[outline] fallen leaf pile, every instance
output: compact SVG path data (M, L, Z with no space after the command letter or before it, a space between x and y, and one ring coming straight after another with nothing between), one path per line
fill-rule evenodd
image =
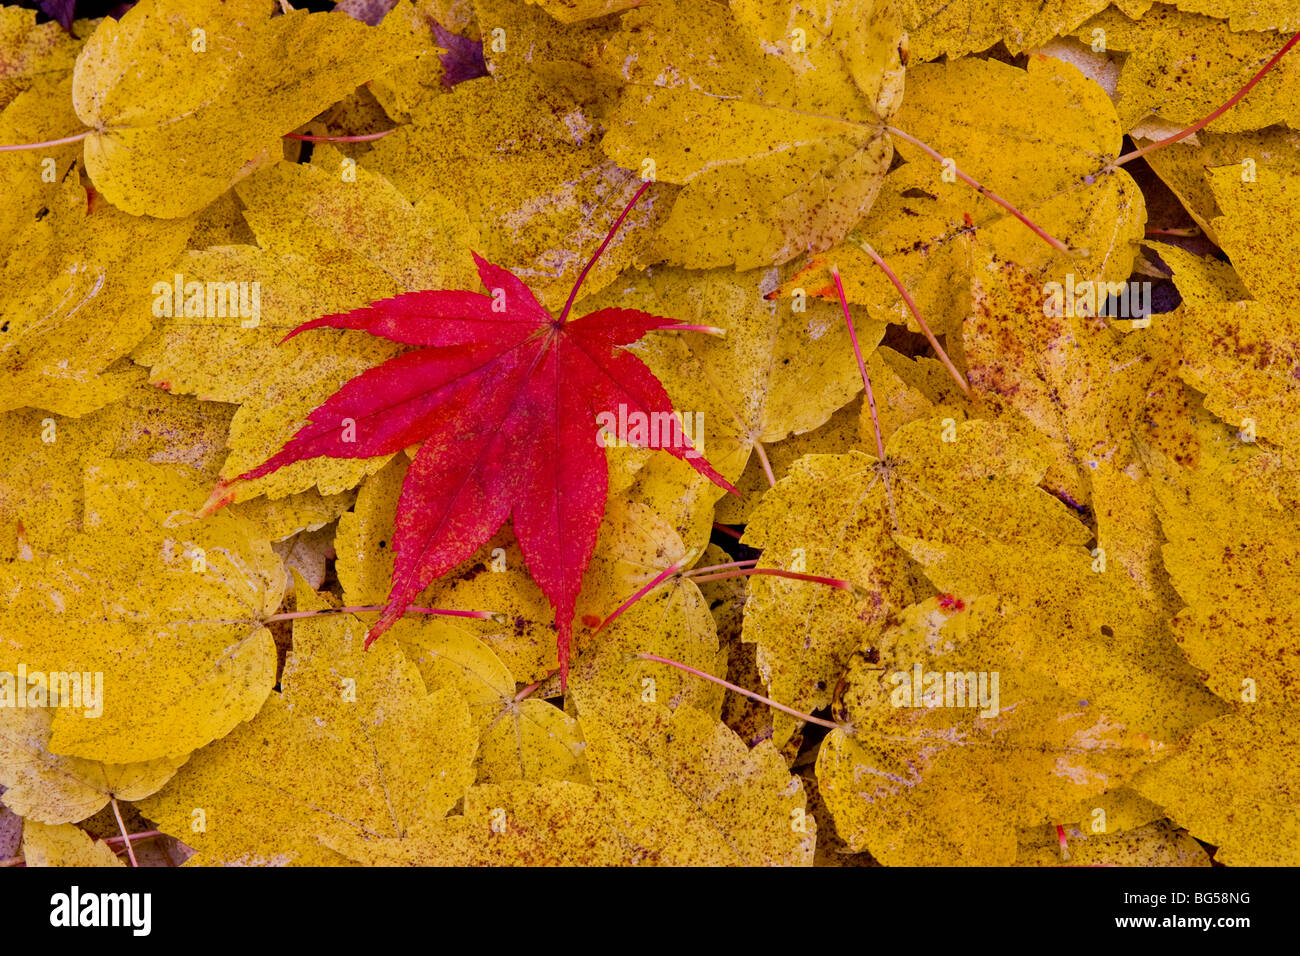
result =
M1300 20L1284 0L368 0L312 13L275 0L142 0L119 10L0 8L0 863L58 865L1298 865L1300 853L1300 52L1282 55ZM1137 157L1141 151L1212 115L1202 129Z

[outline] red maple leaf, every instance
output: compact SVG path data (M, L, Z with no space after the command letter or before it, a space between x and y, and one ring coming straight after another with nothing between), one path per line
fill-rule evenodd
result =
M664 448L722 487L735 491L689 444L662 384L634 354L622 348L655 329L695 327L635 310L608 308L566 322L583 279L649 183L641 186L579 277L559 318L552 317L518 277L474 255L487 295L466 291L422 291L400 295L342 314L327 315L301 325L285 338L319 327L355 329L421 348L401 354L345 383L273 457L239 477L250 481L293 462L315 457L362 458L391 454L422 442L407 474L398 503L393 544L396 562L386 609L367 634L367 646L388 629L430 582L465 561L511 517L527 567L555 610L561 677L566 680L575 605L584 572L593 554L607 495L607 466L595 421L599 412L613 412L620 425L606 431L627 442L626 422L657 413L671 418L671 439Z

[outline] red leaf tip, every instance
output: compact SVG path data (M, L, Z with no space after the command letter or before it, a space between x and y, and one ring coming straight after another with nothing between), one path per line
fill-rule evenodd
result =
M208 499L196 515L201 518L208 516L234 500L235 494L232 489L235 482L228 482L220 479L212 491Z

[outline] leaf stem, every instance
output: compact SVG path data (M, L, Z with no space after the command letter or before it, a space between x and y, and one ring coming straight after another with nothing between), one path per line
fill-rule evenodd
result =
M725 329L713 326L676 324L661 327L662 329L670 331L695 331L720 337L725 337Z
M882 463L885 459L884 444L872 387L862 354L837 266L832 263L830 270L842 308L843 314L863 381L871 415L878 453L878 458Z
M698 584L703 582L732 579L752 575L769 575L822 584L856 594L856 587L848 581L775 569L762 569L750 567L758 558L693 569L682 576ZM668 579L681 572L680 560L660 572L625 601L592 631L593 636L612 623L640 599Z
M686 572L684 576L689 578L708 573L734 568L752 566L760 559L754 558L699 568L694 568Z
M64 145L80 141L90 134L94 130L88 129L81 133L58 139L34 143L7 145L0 146L0 151L12 151L29 150Z
M637 601L664 581L676 574L680 569L681 561L670 565L625 601L601 623L595 629L592 634L598 633L620 616Z
M764 704L798 719L831 729L842 729L842 725L801 712L728 681L671 659L647 653L637 653L635 658L668 665L712 682L757 702Z
M375 133L355 135L339 136L317 135L294 133L283 134L284 138L315 143L327 142L336 143L354 143L375 141L396 132L396 128ZM0 152L31 150L65 145L81 141L93 132L93 129L87 129L79 133L61 138L33 143L6 145L0 145Z
M728 526L715 521L712 525L713 529L738 541L743 540L743 534Z
M774 576L821 584L852 593L856 592L855 586L849 581L783 570L776 568L743 568L724 572L707 574L691 578L695 583L757 575Z
M1119 167L1150 152L1179 141L1199 131L1234 106L1300 41L1300 32L1297 32L1242 88L1220 107L1193 125L1161 140L1125 154L1116 159L1112 165Z
M641 197L651 185L651 181L647 180L643 182L611 227L600 246L589 260L582 270L573 286L557 323L562 324L566 321L582 284L591 269L610 243L625 219Z
M354 143L374 141L385 137L396 131L395 128L376 133L344 136L318 135L291 133L283 134L285 138L314 143Z
M306 618L326 614L334 614L385 611L387 606L373 605L366 605L280 613L261 619L262 623ZM407 607L403 613L418 613L469 618L502 622L502 616L497 612L474 611L415 607Z
M130 835L129 838L125 835L111 836L103 838L102 842L106 844L124 844L129 851L131 843L152 839L165 835L161 830L150 830ZM0 859L0 868L9 867L26 867L25 856L17 856L5 859ZM120 853L121 849L114 852Z
M884 272L899 293L930 344L966 397L970 398L970 388L964 377L956 368L920 313L912 297L893 271L871 246L865 240L858 242L860 246ZM843 292L837 273L836 276L837 288L842 298Z
M127 853L130 863L133 868L138 868L139 865L134 853L130 836L126 828L117 799L114 797L110 797L110 802L112 806L115 817L125 843Z
M524 700L537 690L542 684L558 672L560 668L556 668L551 670L541 678L519 691L513 699L513 702L518 703Z
M1070 254L1072 249L1048 233L1032 221L1009 202L987 188L954 165L952 168L956 176L986 198L1007 210L1052 247L1064 253ZM947 159L922 141L900 129L888 125L884 127L891 135L896 136L912 144L944 166Z
M753 440L753 447L768 481L770 486L775 486L776 482L773 470L762 443L757 440Z

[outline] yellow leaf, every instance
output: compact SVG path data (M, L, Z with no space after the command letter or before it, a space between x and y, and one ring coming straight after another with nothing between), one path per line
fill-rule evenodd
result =
M1097 834L1071 827L1065 828L1066 847L1063 855L1056 828L1051 826L1022 832L1016 866L1061 866L1184 867L1210 867L1212 862L1205 849L1191 836L1162 820L1119 833Z
M1140 793L1164 807L1171 818L1197 837L1218 847L1216 862L1231 866L1296 866L1300 861L1300 816L1296 812L1296 793L1300 785L1300 740L1297 736L1297 714L1294 707L1258 705L1249 705L1198 728L1184 749L1141 774L1133 784Z
M238 245L256 245L256 238L243 216L243 207L234 189L224 193L196 215L196 224L191 234L190 248L203 249L215 246Z
M1136 790L1125 785L1081 802L1077 807L1063 813L1060 821L1070 831L1090 835L1112 835L1139 828L1160 820L1164 815L1163 809L1140 795Z
M1226 302L1248 299L1249 294L1230 263L1207 257L1199 256L1180 247L1148 240L1144 245L1156 252L1171 270L1174 282L1184 303L1197 306L1212 305L1222 307ZM1176 328L1175 323L1160 322L1156 327L1157 331L1163 331L1166 324Z
M797 460L809 454L833 454L852 449L867 450L868 445L860 442L859 419L864 401L861 395L833 413L825 424L813 430L792 436L763 447L775 480L782 479ZM772 485L758 456L750 456L743 474L733 482L742 495L725 495L717 501L713 518L721 524L746 525L763 496ZM884 368L879 357L885 348L878 346L867 361L874 389L882 388L878 378Z
M1300 172L1286 162L1259 168L1253 181L1242 176L1242 167L1236 164L1206 170L1206 175L1223 216L1213 221L1214 227L1238 274L1255 298L1265 300L1273 296L1284 297L1294 295L1300 270L1294 256L1295 236L1289 227L1300 222Z
M1300 665L1300 530L1293 499L1283 491L1281 501L1277 497L1286 475L1273 475L1261 488L1252 486L1252 463L1229 464L1207 456L1196 470L1181 470L1173 476L1157 473L1163 480L1155 485L1165 542L1162 551L1172 585L1187 604L1171 622L1183 654L1205 675L1208 688L1228 702L1300 703L1300 685L1295 676ZM1291 482L1296 480L1295 467L1289 469Z
M782 10L767 4L737 0L730 13L722 5L685 2L648 4L623 16L623 31L605 50L606 60L627 84L609 120L602 148L621 165L684 187L660 233L660 248L671 263L696 268L733 264L740 269L786 262L800 253L825 249L840 239L872 203L893 154L880 119L893 113L902 92L901 31L894 5L821 1Z
M675 533L682 541L684 551L699 552L705 547L712 532L713 506L718 494L717 486L702 479L692 466L685 461L653 449L644 449L630 446L606 449L609 476L609 497L624 497L628 500L648 505L657 516L671 525Z
M713 618L696 583L678 573L668 578L599 633L577 638L582 652L574 662L569 685L591 702L626 697L655 701L673 708L685 703L714 716L721 709L722 689L713 683L659 663L634 659L634 654L652 653L715 675L725 669ZM610 499L593 558L584 579L577 611L578 619L593 630L627 600L671 565L684 570L696 561L672 527L643 502Z
M890 615L913 601L918 583L909 558L894 544L893 529L939 529L952 540L991 539L1032 547L1045 540L1083 541L1087 533L1062 504L1035 487L1045 463L1040 451L1003 423L951 421L951 441L944 440L948 419L928 418L905 425L889 438L884 464L865 452L809 456L792 466L790 474L765 496L745 531L745 542L764 551L758 567L793 570L850 581L854 593L812 583L765 576L751 582L743 639L759 645L758 662L774 699L806 712L828 705L836 680L853 650L884 624ZM792 719L780 715L775 740L782 744L792 732Z
M478 279L470 252L482 239L461 206L437 193L413 205L392 183L363 164L348 165L347 158L329 143L315 146L310 164L279 163L241 182L236 188L246 218L262 247L278 254L309 258L332 252L360 260L354 268L390 278L401 291L476 287Z
M1006 633L998 624L993 601L976 597L964 603L932 598L903 612L900 623L860 649L846 675L838 715L849 727L830 731L817 757L818 780L840 836L855 850L867 849L885 865L1009 865L1016 857L1016 828L1034 824L1121 782L1154 757L1137 733L1053 677L1049 658L1020 659L1015 650L1019 635Z
M615 284L600 302L638 309L690 323L724 328L722 337L691 332L652 334L634 348L661 380L683 418L686 433L722 475L732 481L741 475L755 442L770 443L818 427L862 389L860 374L838 302L803 301L796 312L790 301L769 301L764 297L779 286L779 270L766 269L737 274L728 268L697 273L679 269L658 269L634 284ZM863 354L869 354L884 333L883 325L859 319L856 327Z
M232 423L224 478L233 478L265 460L291 438L308 414L347 380L397 354L399 347L374 337L321 329L281 343L285 333L317 315L348 310L408 290L470 286L468 244L474 236L461 212L438 200L413 205L382 177L355 166L355 183L341 179L339 154L326 148L317 155L319 166L276 166L240 186L239 192L260 247L235 246L188 253L155 292L155 309L169 316L158 331L135 351L136 360L151 367L151 379L176 391L197 393L203 399L242 404ZM282 497L316 487L326 496L347 490L384 463L383 457L367 460L317 458L290 465L256 481L235 486L236 499L243 501L261 494Z
M493 613L497 619L485 621L427 615L408 615L394 625L398 635L418 663L422 634L461 634L485 644L514 679L533 682L558 666L553 613L545 596L530 577L514 534L503 528L468 561L431 584L417 599L414 606ZM398 501L409 462L403 454L363 483L353 512L342 515L336 540L337 572L347 606L384 605L390 589L394 563L391 543Z
M931 60L945 54L952 58L987 49L1002 41L1012 53L1020 53L1068 31L1107 6L1109 0L997 0L996 4L982 0L906 0L906 22L913 55L920 60Z
M85 166L96 187L114 204L133 214L174 218L194 212L207 205L256 165L280 157L280 138L374 75L416 54L416 49L392 42L393 34L369 27L341 13L293 11L271 19L271 0L142 0L118 21L105 17L80 53L74 75L73 100L78 116L92 131L85 141ZM182 166L175 163L178 154L188 158Z
M439 110L377 142L367 157L367 167L385 176L410 199L456 205L479 227L482 246L476 250L490 261L509 269L527 284L543 305L556 310L564 303L576 278L641 183L635 176L602 155L595 138L595 118L566 94L528 75L495 80L485 78L458 84L450 94L438 97ZM582 286L588 295L608 284L627 266L640 263L664 209L654 194L634 209ZM508 42L526 44L524 36Z
M356 496L353 490L324 496L314 489L277 499L257 498L231 505L229 511L255 525L272 542L281 542L303 531L318 531L337 519L353 505ZM332 530L328 539L333 539Z
M1128 726L1147 735L1153 748L1169 742L1223 711L1222 704L1209 694L1184 660L1157 610L1145 607L1126 573L1106 563L1106 555L1072 541L1042 537L1029 547L999 541L996 535L969 535L943 543L895 534L895 541L924 567L926 576L942 592L996 596L1001 627L1019 667L1031 667L1042 660L1052 660L1056 681L1095 705L1101 706Z
M603 698L597 703L577 694L579 716L588 744L588 758L598 791L612 809L621 833L651 861L664 865L811 865L816 827L811 815L805 816L805 799L799 779L791 776L777 750L766 740L750 750L732 731L712 717L685 704L672 711L661 704L644 703L634 698Z
M1066 188L1076 187L1100 170L1102 157L1115 156L1123 134L1106 93L1073 66L1051 58L1033 56L1024 70L993 60L965 58L945 64L924 64L909 71L909 93L893 124L955 160L958 167L1036 218L1035 204ZM906 140L898 140L895 147L909 163L926 163L932 174L932 185L950 194L963 193L972 205L976 199L966 184L943 180L942 167ZM1061 116L1069 114L1073 120L1062 129Z
M938 360L926 358L909 359L890 348L878 345L867 358L866 365L875 398L882 437L886 441L904 424L936 414L935 405L961 405L962 399L949 373ZM798 459L810 454L836 454L851 450L868 451L875 447L874 426L869 405L861 393L851 403L837 410L826 424L812 431L794 435L764 448L775 479L783 479ZM771 485L760 461L752 456L737 485L744 497L725 496L718 501L715 520L727 524L745 524Z
M543 699L517 699L515 678L487 644L454 618L434 616L418 621L405 619L392 628L408 659L415 663L431 692L443 686L453 686L465 700L480 738L478 758L478 782L502 783L514 780L556 779L584 783L589 780L581 734L576 721Z
M2 798L5 804L28 820L51 824L74 823L92 816L115 798L122 801L135 801L155 792L169 780L188 757L162 758L142 763L118 765L54 754L47 748L55 711L47 707L22 708L6 706L0 708L0 783L7 788ZM12 676L0 674L0 682Z
M1047 476L1048 486L1061 490L1079 507L1092 502L1092 475L1102 469L1123 468L1130 455L1124 418L1145 385L1143 368L1149 376L1152 358L1133 348L1122 349L1121 339L1098 313L1107 307L1107 286L1069 275L1030 273L1010 263L988 261L976 269L972 283L972 312L963 325L963 341L970 383L976 398L1008 404L1049 440L1054 463ZM1128 302L1128 286L1114 286Z
M1230 27L1235 31L1248 30L1300 30L1300 15L1289 0L1251 0L1247 4L1237 0L1174 0L1175 6L1182 10L1228 19Z
M0 448L0 519L3 523L0 553L7 557L16 554L18 526L22 525L27 545L40 553L61 549L69 536L81 528L83 501L83 467L108 456L188 465L207 480L215 481L221 462L232 409L219 403L201 403L187 396L174 396L147 384L144 369L134 369L121 376L127 385L123 399L79 418L67 418L35 410L14 411L0 414L0 429L9 439Z
M1082 513L1096 518L1099 547L1130 576L1154 609L1163 609L1171 597L1160 568L1153 495L1131 440L1131 423L1145 397L1163 346L1138 332L1123 338L1098 313L1109 310L1125 319L1139 319L1151 310L1151 288L1132 283L1106 283L1060 272L1031 273L1012 264L988 260L975 270L972 286L972 309L962 328L965 358L975 400L993 412L1010 407L1047 439L1053 462L1044 479L1046 486Z
M42 867L122 867L126 865L107 844L94 840L84 831L69 824L48 825L29 819L24 822L23 835L23 852L27 866Z
M70 72L74 64L80 43L52 21L36 25L36 9L23 9L16 6L0 6L0 49L6 50L6 57L0 65L0 106L7 105L20 93L30 88L41 79L56 80L62 75Z
M329 838L326 842L345 856L369 866L613 866L639 862L633 852L623 844L608 807L593 788L576 783L545 780L474 786L466 792L463 815L448 817L400 840L351 835Z
M6 184L5 195L0 202L0 261L6 256L12 243L22 235L22 226L31 221L41 209L57 203L60 183L69 172L79 154L78 143L39 149L0 152L0 180ZM33 78L31 86L13 98L0 113L0 143L36 143L64 138L78 123L70 104L71 75L40 75ZM2 13L19 12L13 7L4 7ZM11 50L3 42L0 37L0 49ZM0 90L6 82L0 78Z
M1215 230L1254 299L1246 302L1188 303L1179 314L1183 361L1180 373L1186 382L1206 394L1206 407L1233 426L1245 428L1249 418L1254 436L1292 447L1300 444L1300 322L1289 305L1300 277L1294 247L1295 226L1300 225L1300 174L1290 169L1260 167L1255 182L1242 182L1240 167L1228 166L1206 172L1224 216L1214 220Z
M99 704L59 707L49 745L51 752L118 764L182 756L225 734L258 711L275 681L276 652L270 633L258 622L278 607L283 590L283 567L266 542L241 520L219 513L199 523L186 515L206 499L206 488L172 467L106 460L87 469L85 533L70 537L60 552L47 558L14 562L1 570L5 605L0 614L6 639L0 646L0 666L11 673L21 663L31 672L101 674L102 714L90 716Z
M185 254L177 264L177 277L199 297L209 289L234 287L236 295L246 290L250 307L256 289L257 315L242 319L237 309L221 309L231 314L209 316L204 301L199 301L197 318L184 312L161 321L160 328L135 351L135 359L150 368L150 380L175 392L194 394L203 400L239 403L227 443L230 451L221 473L231 479L263 462L289 439L318 405L347 380L397 354L398 347L377 338L340 331L315 330L281 344L286 333L310 317L336 310L344 311L399 291L389 280L345 268L339 257L327 255L312 259L278 255L256 247L235 246ZM282 497L316 487L326 496L351 489L361 477L380 468L386 458L356 460L321 458L292 464L268 476L235 486L236 501L247 500L261 494ZM176 278L163 276L163 284L174 288Z
M418 672L390 639L363 650L365 627L349 615L328 615L294 621L294 646L286 661L280 692L272 695L255 719L196 755L168 787L139 804L142 814L199 851L201 862L211 865L236 863L318 865L342 861L320 841L351 836L399 837L444 817L472 782L477 736L464 700L452 686L427 692ZM300 582L296 592L300 611L325 608L326 603Z
M1206 175L1208 167L1235 165L1240 175L1249 176L1257 166L1277 166L1293 168L1300 165L1300 133L1281 127L1273 127L1268 129L1238 133L1213 133L1203 130L1197 133L1195 144L1188 140L1145 154L1144 159L1178 197L1186 209L1211 240L1219 242L1212 220L1223 213L1218 206ZM1138 146L1148 145L1147 141L1137 141ZM1246 298L1244 293L1229 298Z
M29 219L15 236L0 275L0 300L5 303L4 335L0 342L0 366L4 377L0 389L0 410L33 407L68 416L81 416L122 396L131 377L111 367L149 332L148 290L166 271L183 248L192 223L187 220L173 222L130 216L108 206L92 208L76 176L67 178L49 198L49 215Z
M1285 43L1286 36L1270 32L1239 32L1243 28L1160 4L1135 21L1109 10L1080 27L1079 36L1090 42L1098 29L1104 31L1106 49L1126 53L1115 93L1120 118L1126 131L1151 113L1182 128L1201 120L1228 100L1269 61ZM1260 129L1282 121L1294 127L1300 119L1300 104L1294 93L1300 70L1293 59L1285 56L1239 103L1209 124L1208 129L1218 133Z
M948 162L942 165L899 136L894 144L907 163L888 175L876 205L846 241L814 259L781 289L782 298L798 286L821 298L836 299L828 268L838 264L848 301L865 305L871 317L921 330L892 283L860 244L864 238L897 275L935 335L949 334L947 348L960 366L960 322L970 313L969 283L987 256L1016 263L1027 270L1074 274L1079 281L1127 281L1145 223L1145 202L1137 185L1125 170L1100 173L1103 157L1118 155L1122 131L1106 93L1071 65L1045 57L1032 57L1026 71L999 62L974 59L918 66L909 72L909 94L893 124L932 147ZM1014 205L1040 227L1075 250L1069 254L1057 252L1001 206L982 196L956 176L959 169ZM1060 129L1061 115L1073 117L1067 129Z
M376 75L365 87L359 88L357 96L367 95L379 110L379 114L399 123L410 123L414 115L437 109L438 100L450 91L443 83L444 72L440 58L442 51L431 36L430 18L452 32L465 33L464 25L457 26L442 12L428 9L429 3L370 6L367 0L361 0L354 6L346 2L336 6L363 20L372 11L382 12L382 29L402 36L403 41L424 46L415 58ZM341 150L354 157L370 150L370 143L340 144ZM381 120L375 127L376 131L390 127ZM470 3L466 0L460 4L471 15ZM354 125L352 129L367 127Z
M527 0L531 4L536 4L562 23L570 23L586 19L603 16L635 6L641 0Z
M543 700L527 699L510 706L484 733L479 751L479 779L485 783L505 783L513 780L586 782L590 779L584 755L585 746L578 723L557 707Z
M498 80L540 80L598 114L603 113L617 88L614 78L600 61L600 50L620 25L618 16L593 17L582 20L551 15L560 4L585 5L622 3L624 7L635 5L631 0L542 0L551 8L545 11L537 6L538 0L473 0L474 13L481 32L482 51L489 73ZM437 111L437 104L430 104L423 115Z

